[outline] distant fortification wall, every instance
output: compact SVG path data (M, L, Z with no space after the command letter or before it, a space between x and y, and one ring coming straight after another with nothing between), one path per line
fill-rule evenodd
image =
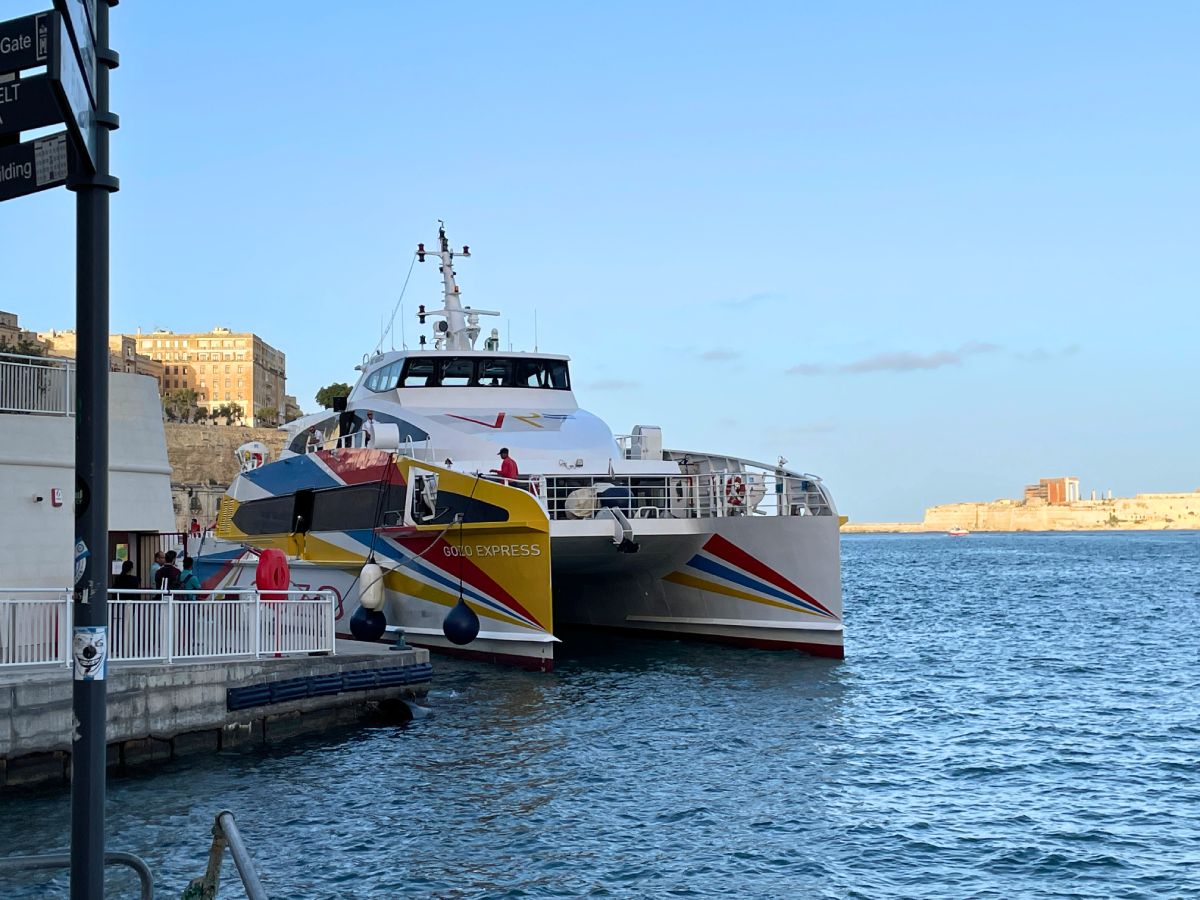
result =
M278 429L196 424L165 424L168 460L173 470L172 483L229 485L238 472L238 467L234 454L238 446L250 441L260 441L270 449L272 459L277 459L284 445L286 433Z
M168 459L172 468L171 491L176 531L187 531L192 518L196 518L203 528L213 527L221 497L238 472L238 465L234 455L236 448L249 441L260 441L269 448L272 459L277 459L284 445L286 433L277 429L197 424L165 424L165 431Z
M979 531L1031 531L1127 529L1200 529L1200 491L1194 492L1138 494L1133 497L1098 501L1079 501L1068 504L1048 505L1043 503L1002 500L989 503L963 503L934 506L926 510L922 526L926 531L942 531L956 526Z
M927 508L922 522L876 523L847 523L841 530L846 533L885 533L942 532L957 527L975 531L1011 532L1030 531L1125 530L1181 530L1200 529L1200 490L1191 492L1138 494L1134 497L1051 505L1038 501L1021 501L1006 499L989 502L945 504Z

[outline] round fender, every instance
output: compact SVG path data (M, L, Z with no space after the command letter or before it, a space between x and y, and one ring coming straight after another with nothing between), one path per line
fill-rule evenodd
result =
M360 606L351 617L350 624L351 633L357 639L363 641L378 641L385 632L387 623L385 615L380 611L366 609Z

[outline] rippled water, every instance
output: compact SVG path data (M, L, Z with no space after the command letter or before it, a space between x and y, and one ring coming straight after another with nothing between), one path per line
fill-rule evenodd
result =
M291 897L696 896L782 897L1154 897L1200 895L1200 535L1192 533L1090 535L854 536L843 540L849 657L843 662L678 643L633 641L618 651L573 644L553 676L438 661L433 716L402 728L362 728L270 749L190 759L110 782L110 847L144 853L169 897L203 869L210 816L222 806L235 810L274 895ZM67 797L57 790L0 799L0 841L10 853L34 851L66 841ZM0 881L0 897L62 897L65 877L36 888Z

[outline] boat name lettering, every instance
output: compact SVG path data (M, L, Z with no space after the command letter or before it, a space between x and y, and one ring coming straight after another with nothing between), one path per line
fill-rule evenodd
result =
M504 544L502 545L465 545L461 548L448 545L443 548L443 552L446 557L464 556L469 557L486 557L497 556L520 557L536 557L541 555L542 549L540 545L534 544Z

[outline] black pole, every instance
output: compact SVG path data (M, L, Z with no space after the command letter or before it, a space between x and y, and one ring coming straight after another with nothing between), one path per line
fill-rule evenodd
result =
M69 185L77 192L76 299L77 350L75 459L76 477L75 522L74 658L73 708L76 725L71 754L71 900L96 900L104 895L106 764L106 709L108 545L109 321L109 195L118 185L109 174L109 131L117 126L116 117L109 114L109 70L117 65L117 57L108 48L109 0L95 3L97 133L94 177L80 179ZM89 667L80 661L94 662L99 655L101 662Z

